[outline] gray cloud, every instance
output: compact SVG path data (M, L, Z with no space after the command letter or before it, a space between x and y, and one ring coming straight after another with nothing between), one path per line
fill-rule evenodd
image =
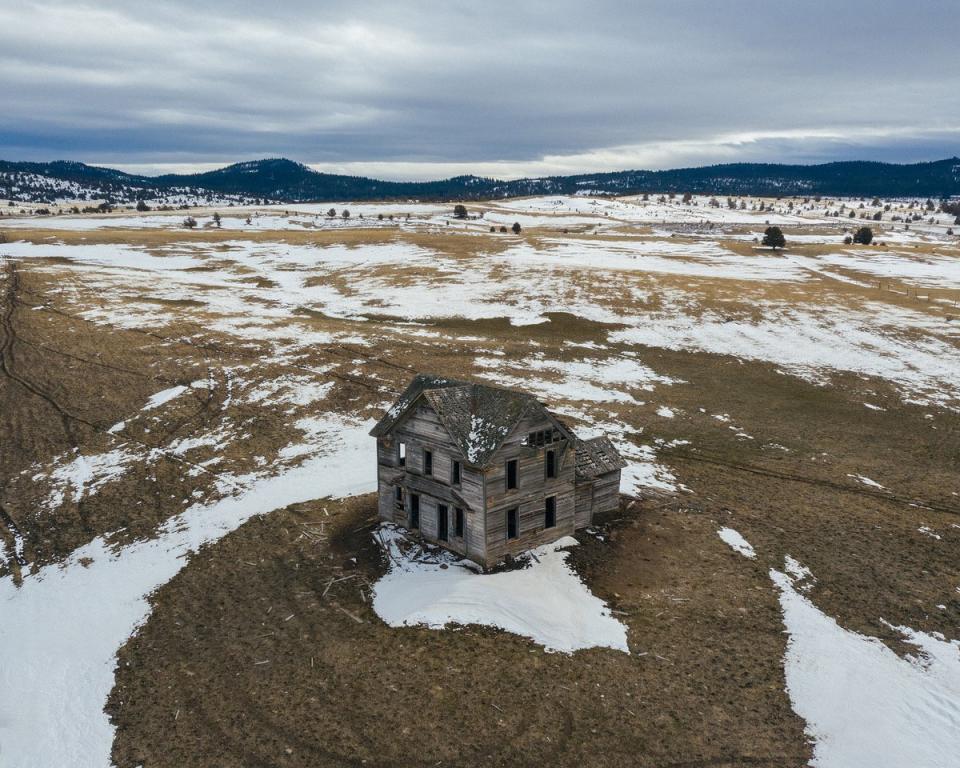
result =
M95 4L9 0L0 7L0 156L10 159L68 158L145 168L283 155L333 170L422 177L470 169L507 175L729 161L734 159L814 161L842 157L912 160L955 154L960 143L960 78L956 50L960 23L951 2L930 0L771 3L758 0L639 2L417 3L413 9L389 2L285 2L267 10L264 3L208 1L200 7L180 0L143 4L104 0Z

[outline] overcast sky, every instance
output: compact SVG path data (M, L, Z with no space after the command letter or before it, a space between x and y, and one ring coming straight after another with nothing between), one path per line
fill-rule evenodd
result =
M505 177L630 168L660 168L744 160L812 162L836 159L931 160L960 154L960 15L956 0L791 0L673 0L669 2L529 2L411 3L303 0L219 2L99 0L95 3L3 0L0 4L0 158L11 160L73 159L145 172L202 168L248 159L283 156L326 170L394 178L430 178L468 172Z

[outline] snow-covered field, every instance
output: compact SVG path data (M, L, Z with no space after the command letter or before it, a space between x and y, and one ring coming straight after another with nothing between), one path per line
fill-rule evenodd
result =
M782 374L825 386L835 372L874 378L891 386L905 402L935 409L960 409L960 325L953 295L960 291L960 251L945 219L884 231L887 248L844 247L842 229L860 223L827 215L848 202L826 200L789 210L783 202L761 211L754 200L732 209L697 196L691 202L563 196L471 205L472 220L452 221L448 207L422 203L344 204L352 218L326 218L327 203L222 212L229 240L180 239L182 215L134 215L0 219L0 255L54 280L47 300L103 327L150 330L181 322L224 335L240 348L264 343L263 364L292 363L315 346L350 343L380 353L398 333L438 345L475 343L476 354L463 357L463 373L534 391L586 435L608 433L629 463L621 478L625 494L687 492L658 454L663 443L624 420L623 413L647 405L674 424L680 412L661 403L668 393L689 384L659 371L645 356L648 348L712 353L774 364ZM26 570L22 585L0 579L0 766L108 766L113 731L103 712L118 649L150 614L147 596L182 569L187 555L259 514L324 495L344 496L373 489L372 443L356 413L318 415L308 408L324 401L340 377L364 378L360 360L300 369L260 381L254 365L233 372L247 377L243 394L227 393L251 409L282 406L295 433L273 463L249 474L220 477L218 500L189 503L151 539L116 546L102 536L78 549L64 562ZM793 560L771 574L791 640L785 662L790 701L809 726L819 766L947 765L960 751L960 650L957 643L897 626L896 631L919 650L917 659L901 659L878 640L850 633L817 609L803 590L813 576ZM525 570L480 576L450 560L423 563L391 528L382 530L391 569L376 586L374 607L389 626L486 623L564 653L591 646L626 651L626 628L570 569L564 549L543 547ZM127 425L152 418L213 383L192 377L162 388L106 434L107 448L66 452L30 470L43 493L37 511L49 516L94 495L162 455L177 459L242 446L243 425L230 422L149 448L123 437ZM752 246L767 221L799 229L787 255ZM390 233L325 245L302 237L311 229L389 228ZM498 320L526 341L523 354L505 355L490 327ZM112 228L142 228L166 239L150 246L110 240ZM753 562L761 555L735 529L723 527L719 538ZM529 236L484 235L490 224L547 229ZM850 472L859 487L882 492L888 478ZM546 351L536 335L557 324L563 345ZM745 442L754 439L723 413L715 418ZM207 233L212 210L193 214ZM878 280L897 280L896 290L880 289ZM57 231L32 237L31 228Z

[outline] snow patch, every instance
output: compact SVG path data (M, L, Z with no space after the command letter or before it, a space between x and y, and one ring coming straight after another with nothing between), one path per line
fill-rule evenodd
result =
M154 394L148 400L141 410L146 411L152 410L174 399L187 391L187 387L182 385L178 385Z
M568 537L532 550L528 556L528 567L492 574L475 573L474 565L445 552L433 558L426 557L420 546L408 540L401 531L390 525L382 525L376 536L390 558L390 568L374 587L373 609L391 627L421 625L440 630L450 624L477 624L494 627L529 638L549 650L570 653L580 649L594 647L609 648L629 653L626 627L612 616L606 604L594 595L567 564L568 553L563 549L577 544L576 538Z
M820 768L901 768L905 766L954 767L960 754L960 644L904 627L893 627L919 654L901 658L878 639L845 630L797 590L790 576L772 569L769 575L780 592L780 601L789 638L785 658L786 687L794 710L807 721L807 733L814 742L814 758L811 764Z
M749 543L740 533L733 529L728 527L723 527L718 532L718 536L736 552L750 559L755 559L756 555L754 548Z

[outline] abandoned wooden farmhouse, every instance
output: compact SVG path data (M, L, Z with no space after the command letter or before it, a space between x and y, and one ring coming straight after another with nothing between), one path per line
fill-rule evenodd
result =
M613 510L618 506L620 473L625 463L606 436L583 441L533 396L514 390L419 374L369 434L377 438L379 517L416 531L425 539L445 547L484 566L494 565L502 558L557 539L591 523L595 514Z

